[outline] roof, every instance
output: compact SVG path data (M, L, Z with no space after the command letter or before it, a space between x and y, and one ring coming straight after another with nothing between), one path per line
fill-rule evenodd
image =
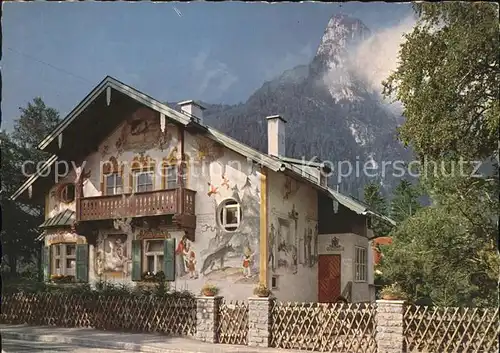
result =
M49 218L42 223L39 227L41 228L56 227L69 227L74 224L75 218L75 212L68 209L65 210L57 214L53 217Z
M332 189L328 188L329 193L341 204L346 207L355 212L362 215L372 215L384 220L392 225L396 225L396 222L388 217L374 211L369 208L369 206L351 197L342 194Z
M284 157L277 158L256 150L242 143L211 127L197 123L208 137L225 147L246 157L251 160L276 172L283 172L291 174L311 184L318 190L331 197L346 207L359 214L366 215L373 215L381 218L394 225L394 221L371 210L359 201L323 186L319 185L318 177L307 173L303 168L296 166L301 164L310 167L325 168L324 164L320 162L305 161ZM110 76L106 76L56 127L37 147L42 150L47 150L49 146L55 144L59 135L89 106L105 91L107 96L111 94L111 90L115 90L160 113L182 125L187 126L194 123L188 116ZM58 160L57 155L52 155L38 171L27 179L23 184L10 198L14 200L24 192L50 167Z

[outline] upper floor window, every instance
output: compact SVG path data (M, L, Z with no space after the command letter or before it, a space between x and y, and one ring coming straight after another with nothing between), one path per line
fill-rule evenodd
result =
M242 214L240 204L234 200L231 199L224 201L219 209L219 220L221 227L228 231L234 231L240 226L241 218Z
M367 249L363 247L358 247L357 245L355 248L355 281L363 282L367 281Z
M171 165L167 165L165 169L166 184L166 188L169 189L176 188L178 185L178 169L177 165L173 164Z
M123 181L121 175L117 173L113 173L113 174L106 176L106 195L112 195L121 194L123 191Z
M59 198L62 202L66 203L70 203L74 201L75 199L75 185L71 183L69 183L62 186L59 192Z
M134 172L134 184L135 186L134 191L136 192L140 192L153 191L154 187L154 171L138 171Z

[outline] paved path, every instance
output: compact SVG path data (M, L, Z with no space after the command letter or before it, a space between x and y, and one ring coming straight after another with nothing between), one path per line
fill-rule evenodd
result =
M22 340L2 339L2 353L37 353L41 352L64 353L68 352L75 353L124 353L130 351L111 349L94 348L82 347L73 344L51 343L27 340Z
M103 331L93 329L79 328L41 327L22 325L11 325L1 324L0 327L1 334L3 339L9 339L22 340L34 342L57 343L63 343L83 347L110 349L120 350L150 353L267 353L277 353L298 352L296 351L270 348L262 348L243 346L205 343L188 338L173 337L155 334L125 333L121 332ZM7 349L5 353L11 353ZM88 352L99 352L90 350Z

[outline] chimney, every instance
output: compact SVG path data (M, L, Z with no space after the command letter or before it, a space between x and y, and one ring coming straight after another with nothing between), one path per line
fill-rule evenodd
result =
M273 156L280 157L285 157L285 128L286 120L279 115L273 115L266 118L268 122L268 154Z
M188 101L179 102L178 104L181 108L182 112L190 117L192 121L202 124L203 122L203 112L206 108L192 100L186 100Z

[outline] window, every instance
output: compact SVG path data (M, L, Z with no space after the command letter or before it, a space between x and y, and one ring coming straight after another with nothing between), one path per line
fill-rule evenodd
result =
M135 192L140 192L151 191L154 189L153 186L153 176L154 172L152 171L142 171L138 172L134 172L134 178Z
M123 183L121 175L117 173L113 173L113 174L106 176L106 195L112 195L121 194L123 189Z
M164 240L145 240L144 249L145 249L144 254L145 272L151 272L155 274L163 270L164 254Z
M55 275L69 275L76 276L76 244L57 244L52 246L52 269L51 273Z
M219 213L219 220L221 227L228 231L235 231L239 227L241 220L241 209L239 203L234 200L225 200L221 205Z
M367 249L362 247L355 247L355 281L363 282L367 280Z
M61 187L59 195L60 200L65 203L70 203L74 201L75 199L75 185L73 184L65 184L65 185Z
M165 170L166 172L166 188L168 189L172 189L177 187L178 181L178 170L177 165L167 165Z

